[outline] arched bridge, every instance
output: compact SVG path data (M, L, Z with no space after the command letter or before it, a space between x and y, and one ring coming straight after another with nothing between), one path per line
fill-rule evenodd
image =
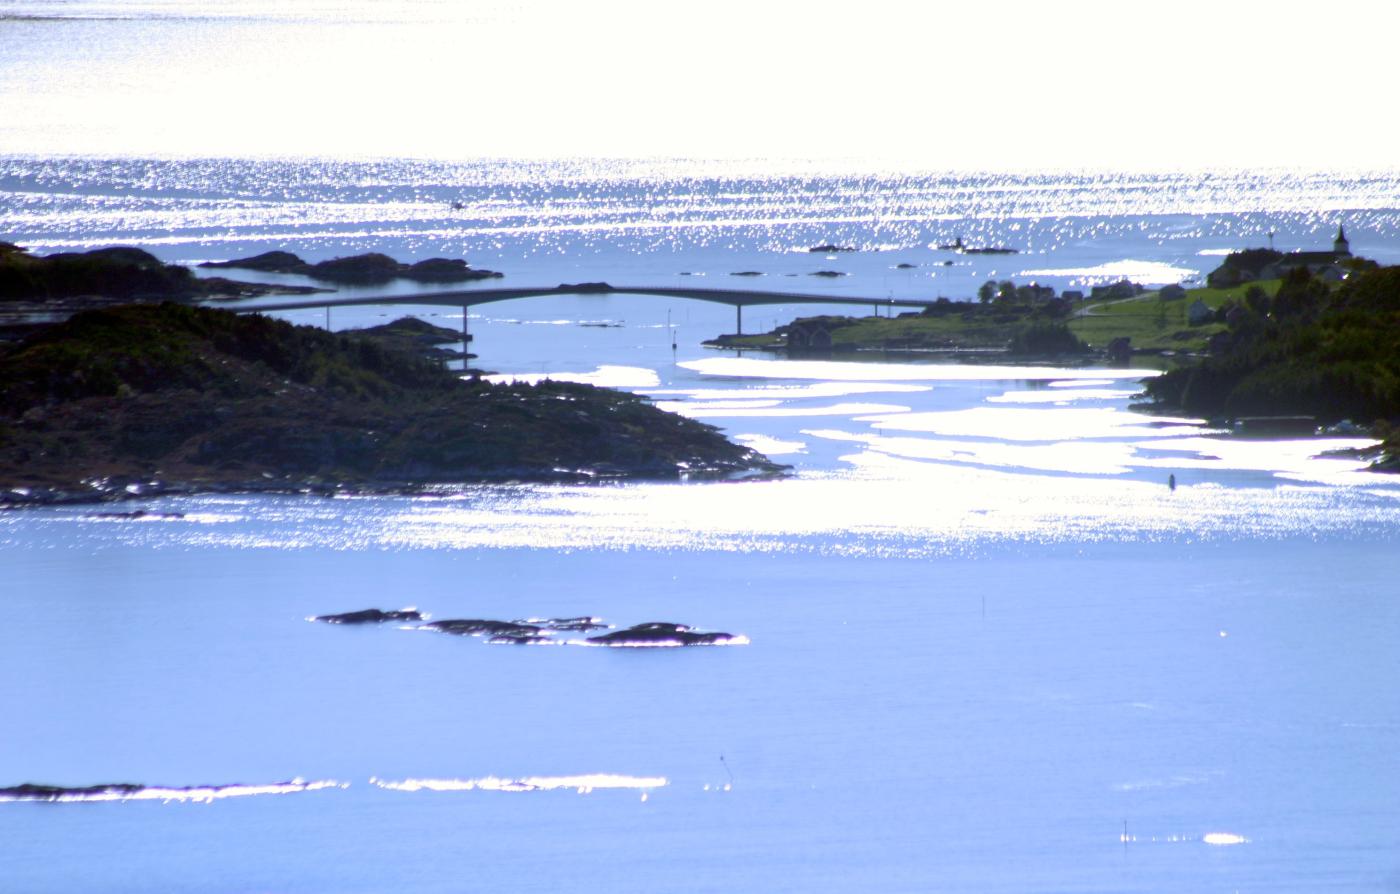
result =
M922 309L931 305L932 301L728 289L638 286L614 286L605 282L590 282L555 286L438 291L426 293L347 297L326 297L240 308L238 312L263 312L373 305L411 304L463 307L463 339L467 339L467 308L473 305L524 298L567 295L602 295L613 294L642 295L699 300L732 305L736 310L736 332L742 335L742 308L752 305L796 304L866 305L874 307L877 314L880 308L904 307Z

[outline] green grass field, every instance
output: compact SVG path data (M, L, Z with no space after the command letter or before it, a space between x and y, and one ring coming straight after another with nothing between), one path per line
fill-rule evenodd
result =
M1188 290L1186 298L1163 302L1156 291L1146 292L1136 298L1088 303L1066 323L1072 332L1095 349L1102 350L1116 337L1129 337L1135 350L1191 352L1203 350L1209 338L1226 327L1221 323L1211 323L1192 327L1187 320L1187 310L1198 298L1214 309L1231 300L1242 303L1248 285L1227 289L1203 288ZM834 349L970 349L1006 347L1015 331L1028 323L1022 315L998 313L983 305L969 304L938 316L836 318L846 320L831 331ZM727 346L759 349L781 343L771 333L725 338ZM1279 280L1257 283L1272 295L1278 289Z
M1125 336L1131 338L1133 349L1190 351L1201 351L1210 337L1225 328L1224 324L1210 323L1193 327L1188 323L1187 310L1198 298L1212 308L1219 308L1228 301L1243 302L1248 285L1226 289L1202 288L1188 290L1186 298L1173 301L1162 301L1155 290L1132 299L1091 304L1084 308L1087 312L1070 320L1069 327L1078 337L1098 349L1102 349L1114 338ZM1276 292L1280 284L1278 280L1256 283L1271 295Z

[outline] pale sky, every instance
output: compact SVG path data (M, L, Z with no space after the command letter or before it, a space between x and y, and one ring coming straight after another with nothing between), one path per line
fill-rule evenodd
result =
M163 19L62 21L0 20L0 153L291 156L837 158L891 161L926 168L1400 167L1393 99L1399 83L1391 44L1400 30L1400 2L1102 2L1098 0L958 2L708 0L700 4L609 0L594 2L311 2L255 0L55 3L0 0L0 14L67 11L176 13Z

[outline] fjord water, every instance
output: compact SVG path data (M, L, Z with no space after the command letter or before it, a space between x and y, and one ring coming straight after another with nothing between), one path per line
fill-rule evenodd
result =
M917 363L909 358L830 362L724 355L699 344L736 324L730 307L641 296L577 295L473 306L476 364L505 376L563 376L637 390L794 466L785 481L480 487L423 497L208 496L0 513L1 593L9 622L0 633L0 784L249 785L217 798L0 804L0 890L18 892L730 891L1383 891L1396 887L1400 780L1395 763L1400 484L1319 452L1365 439L1229 440L1199 421L1145 416L1128 409L1146 371ZM449 254L507 274L497 285L700 283L868 298L969 298L988 277L1080 288L1126 276L1149 283L1198 280L1232 247L1323 248L1343 223L1358 255L1400 262L1399 179L1387 172L953 174L786 163L152 159L116 156L0 158L0 236L43 252L132 243L185 263L285 248L312 260L370 250L409 260ZM598 615L614 625L661 619L747 635L748 645L690 649L514 648L389 626L367 629L308 623L314 614L413 605L440 619ZM14 95L43 63L35 113L71 79L149 79L111 39L111 4L62 3L72 23L41 22L54 3L8 4L27 36L0 55L0 90ZM255 42L275 10L225 2L226 26L187 19L180 4L145 3L119 24L196 72L191 34ZM371 325L408 312L456 329L461 310L415 306L334 310L333 329ZM744 328L764 328L828 306L778 305L748 310ZM1020 253L979 257L938 250L958 238ZM297 778L334 785L292 794L256 794L256 787ZM320 310L284 316L321 326Z
M673 357L660 306L643 298L577 296L474 320L483 361L521 376L546 367L628 385L794 463L795 476L775 482L480 487L436 497L211 496L139 501L145 519L103 517L104 507L66 507L0 514L9 623L0 637L6 732L0 743L7 784L261 785L295 778L336 784L316 791L192 802L0 803L6 891L182 891L911 890L1383 890L1393 884L1397 789L1393 750L1400 706L1393 684L1400 485L1315 453L1356 440L1230 441L1194 421L1146 417L1126 409L1143 370L815 362L715 355L686 340ZM439 618L599 616L616 625L663 619L747 635L749 645L690 649L514 648L387 625L370 629L308 623L312 614L411 604ZM697 328L723 326L728 310L701 305Z

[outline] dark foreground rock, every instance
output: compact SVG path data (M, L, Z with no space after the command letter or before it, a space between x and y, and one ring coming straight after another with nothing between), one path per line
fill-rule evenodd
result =
M273 251L243 259L203 263L201 267L215 269L248 269L256 271L305 275L316 279L344 284L382 284L398 278L427 283L454 283L501 277L499 272L471 268L463 259L431 258L411 264L403 263L381 253L370 253L309 263L294 254L283 251Z
M465 381L435 362L383 348L369 340L251 315L164 303L86 311L0 350L0 503L35 503L200 491L381 492L488 481L584 481L610 478L748 475L782 469L755 452L727 441L715 428L656 409L644 398L585 385L549 382L532 385Z
M423 616L419 611L408 609L386 611L373 608L363 610L338 614L315 616L311 620L334 624L375 624L393 621L405 621L418 622L423 620Z
M454 344L462 341L463 336L460 330L435 325L411 316L405 316L386 324L352 330L353 335L374 340L382 346L390 349L419 354L437 359L474 359L477 355L467 354L464 358L462 352L436 347L445 344Z

